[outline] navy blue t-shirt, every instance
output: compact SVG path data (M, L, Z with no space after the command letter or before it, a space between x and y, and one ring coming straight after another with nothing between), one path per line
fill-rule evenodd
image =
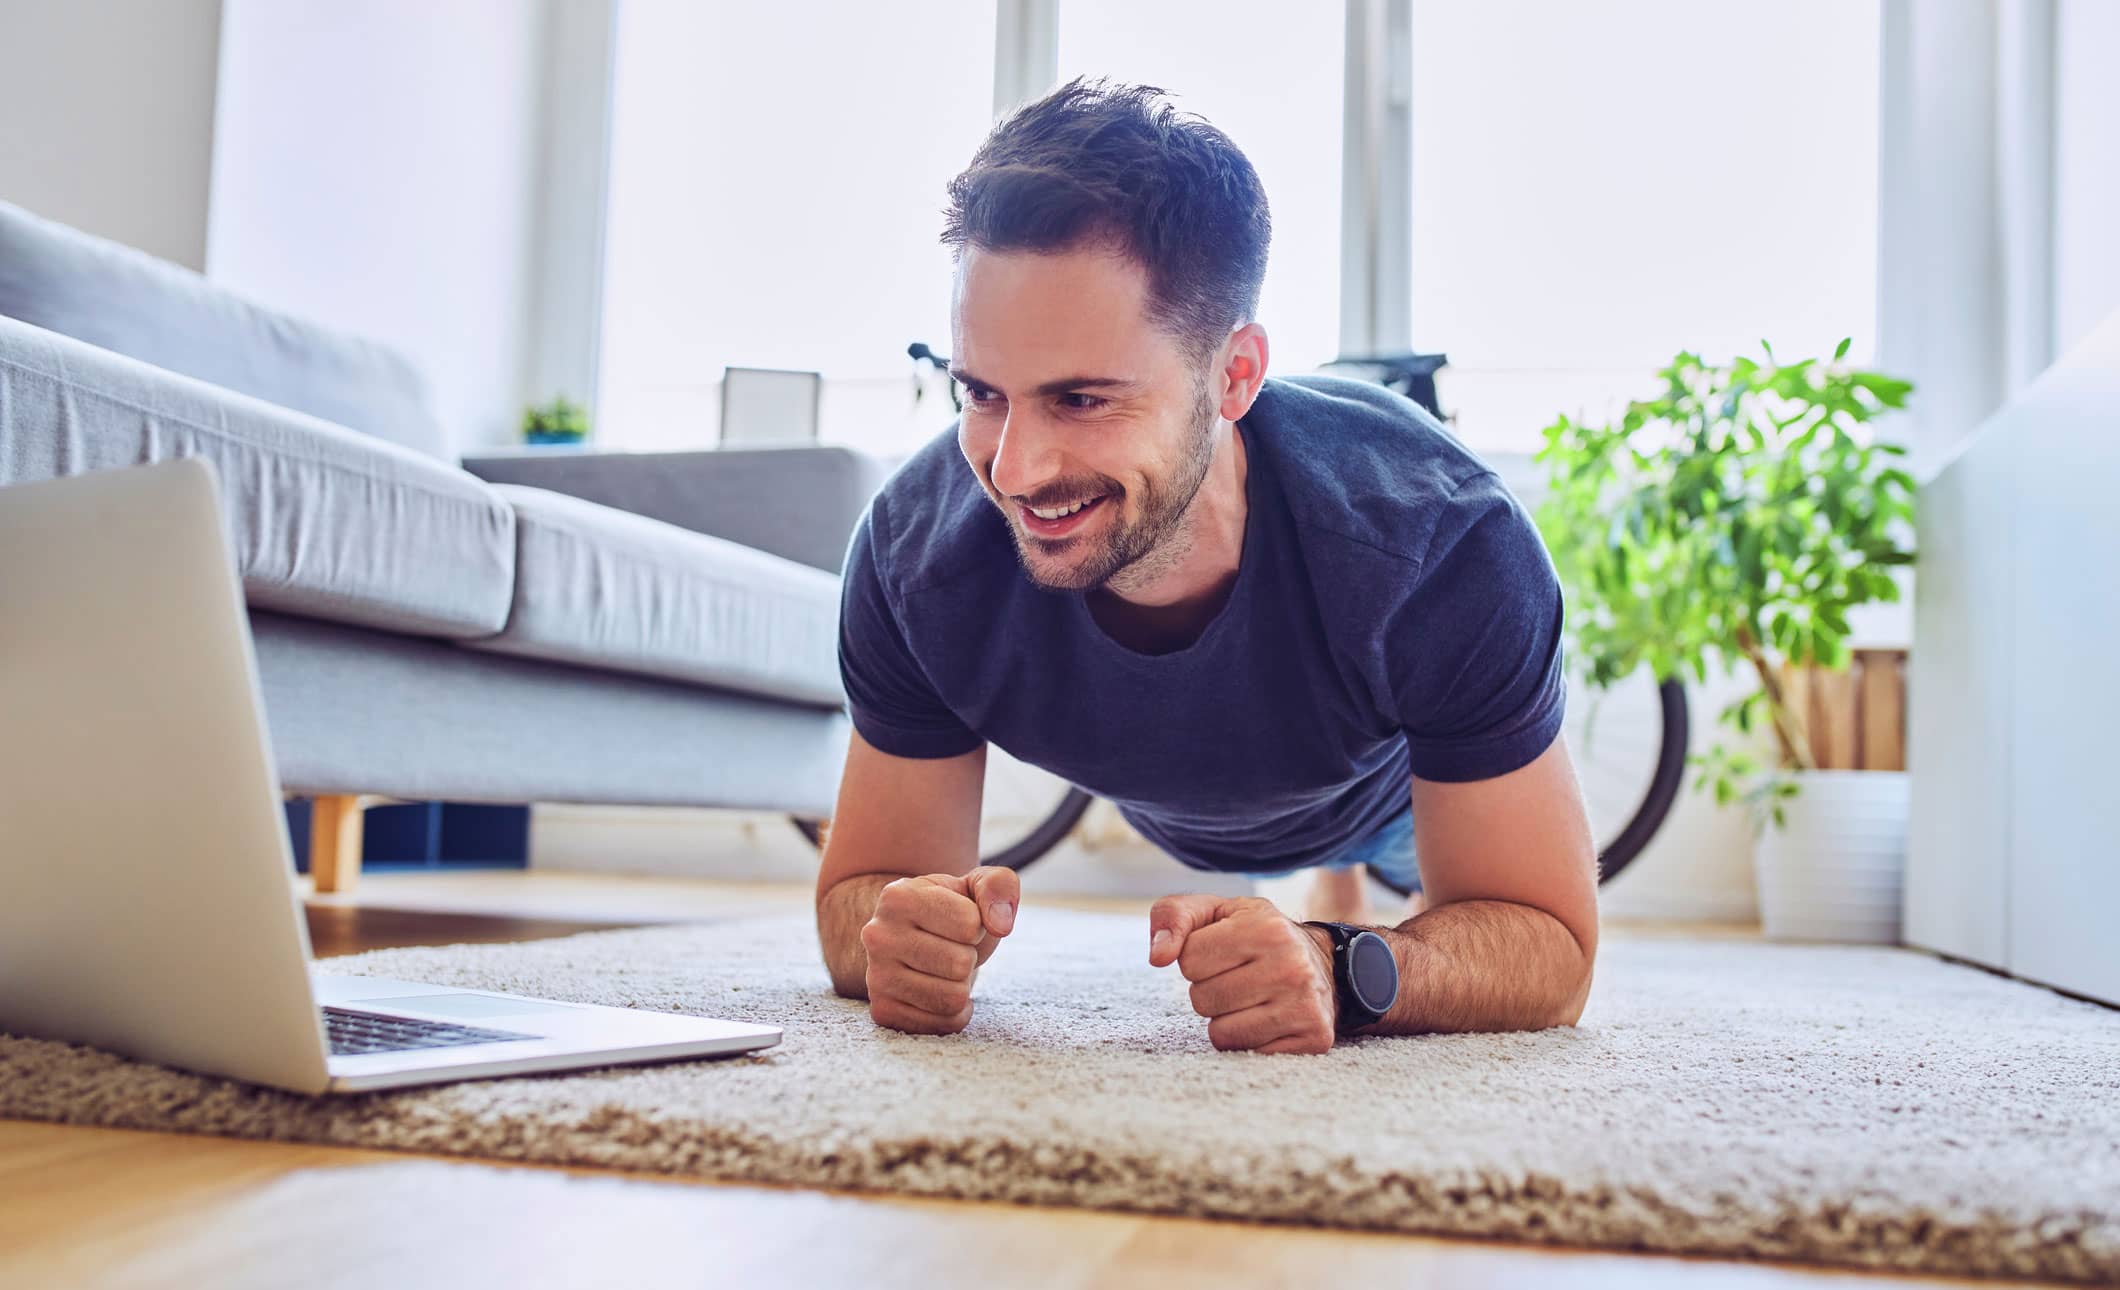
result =
M1083 593L1041 589L1022 571L1008 526L960 452L954 427L917 450L883 485L852 534L845 563L839 658L853 725L870 744L895 756L933 758L963 754L986 742L1113 802L1130 825L1181 862L1200 869L1266 872L1319 863L1408 808L1412 777L1461 782L1497 776L1533 761L1558 735L1563 712L1562 597L1554 567L1530 517L1493 471L1418 405L1369 383L1308 376L1267 381L1243 421L1248 507L1238 574L1219 611L1186 647L1147 655L1118 642L1094 620Z

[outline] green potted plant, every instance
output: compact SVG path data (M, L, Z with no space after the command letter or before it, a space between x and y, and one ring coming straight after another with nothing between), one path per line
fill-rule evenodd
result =
M525 443L541 445L581 445L588 435L589 425L586 409L561 395L545 404L528 406L522 419Z
M1769 935L1833 936L1813 914L1829 910L1861 930L1847 939L1896 940L1906 792L1904 771L1820 771L1806 722L1784 695L1782 664L1844 668L1850 663L1848 610L1865 603L1900 599L1893 568L1910 563L1916 480L1897 463L1905 448L1875 440L1870 421L1906 405L1910 382L1843 364L1850 342L1843 339L1831 358L1780 364L1763 341L1764 363L1743 356L1721 367L1682 351L1658 375L1664 388L1651 398L1631 401L1617 423L1592 426L1560 416L1542 431L1549 486L1535 516L1569 596L1569 644L1589 685L1608 686L1644 666L1661 680L1749 668L1754 684L1717 714L1719 723L1745 736L1770 732L1779 765L1719 742L1688 760L1720 804L1742 801L1754 825L1763 922ZM1896 813L1902 838L1860 823ZM1851 852L1864 838L1875 840L1868 854Z

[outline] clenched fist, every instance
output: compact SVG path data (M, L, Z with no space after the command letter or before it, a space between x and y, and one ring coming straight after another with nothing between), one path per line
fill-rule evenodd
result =
M1190 995L1194 1010L1209 1020L1209 1036L1217 1050L1249 1049L1267 1053L1321 1053L1331 1049L1336 1035L1337 999L1330 948L1324 932L1292 921L1269 901L1255 897L1226 898L1207 895L1178 895L1160 899L1151 907L1151 965L1161 967L1175 962L1192 985Z
M899 879L882 888L874 913L859 935L866 957L866 985L873 1020L880 1025L912 1033L949 1034L963 1030L972 1015L971 990L977 970L1012 929L1019 897L1019 878L1013 870L985 865L963 876L940 874Z

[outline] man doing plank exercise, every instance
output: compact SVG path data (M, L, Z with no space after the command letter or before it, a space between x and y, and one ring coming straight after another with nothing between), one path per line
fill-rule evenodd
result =
M1150 911L1149 963L1180 968L1217 1048L1320 1053L1341 1034L1528 1029L1575 1023L1589 993L1597 936L1595 848L1563 740L1562 594L1537 530L1494 472L1413 402L1364 383L1308 376L1268 379L1268 337L1254 317L1268 253L1268 205L1252 166L1225 135L1146 88L1077 81L1001 121L951 186L943 240L955 250L952 371L967 393L962 418L894 471L856 526L844 566L840 660L854 732L818 881L822 951L838 992L868 1001L876 1023L908 1032L953 1033L971 1020L974 976L1020 917L1017 874L975 865L987 743L1111 800L1130 825L1185 866L1248 875L1318 870L1305 924L1259 899L1172 894ZM1418 892L1404 922L1367 929L1360 865L1379 866Z

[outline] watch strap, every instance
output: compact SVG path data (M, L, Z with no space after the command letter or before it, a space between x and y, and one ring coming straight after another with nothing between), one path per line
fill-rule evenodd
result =
M1355 937L1372 929L1342 923L1314 920L1304 925L1326 929L1331 943L1331 955L1337 1007L1336 1029L1342 1033L1380 1021L1386 1013L1372 1010L1362 1003L1352 978L1353 966L1350 948Z

